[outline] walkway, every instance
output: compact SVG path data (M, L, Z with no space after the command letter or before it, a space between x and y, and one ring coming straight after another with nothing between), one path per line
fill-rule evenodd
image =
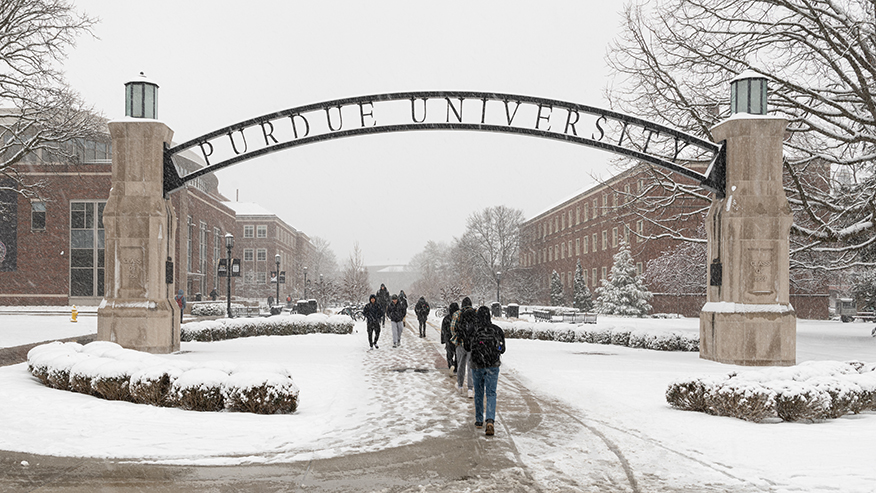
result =
M762 491L702 460L678 454L631 431L613 429L609 423L595 423L566 406L531 392L511 370L500 373L496 437L487 437L473 426L473 401L455 392L455 376L448 371L436 327L432 326L426 339L419 338L409 323L400 348L392 348L388 325L381 335L382 348L366 354L366 370L370 388L385 404L372 420L392 437L392 429L411 431L412 427L426 437L417 442L390 447L375 443L375 451L329 459L280 464L227 467L164 466L104 460L50 457L0 451L0 491L55 492L114 491L118 492L313 491L353 492L370 491L393 492L640 492L685 491L693 492ZM668 470L646 475L633 469L626 454L666 454ZM410 404L428 402L428 409L416 409ZM612 437L622 436L626 449L618 445ZM361 436L367 450L368 434ZM332 436L325 436L326 443L331 444Z

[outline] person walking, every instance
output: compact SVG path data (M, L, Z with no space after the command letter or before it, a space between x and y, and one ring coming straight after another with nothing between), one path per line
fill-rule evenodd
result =
M505 352L505 342L503 329L491 322L490 309L485 306L480 306L476 313L476 322L473 331L464 343L466 350L470 352L471 357L470 362L474 385L475 415L475 427L479 428L485 425L485 435L492 436L495 432L494 424L496 405L496 392L501 360L500 355Z
M386 311L387 316L390 317L393 342L393 347L400 347L401 337L404 328L404 320L406 313L406 308L400 301L398 295L392 295L390 303Z
M452 320L453 314L459 310L459 303L453 302L449 305L448 314L442 319L441 334L441 343L445 346L448 369L452 367L454 372L456 372L456 348L453 342L451 342L451 338L450 325Z
M405 312L408 308L408 303L405 292L401 289L398 295L399 301L399 303L403 305Z
M183 318L183 314L186 306L186 298L184 294L184 289L179 289L177 294L174 298L178 305L180 309L180 322L182 323Z
M389 292L385 285L381 284L376 296L377 296L377 302L380 307L382 311L381 320L381 326L385 326L386 311L390 302L391 297Z
M213 288L209 295L212 301L216 301L218 297L218 293L216 289L217 288Z
M384 313L377 301L376 295L372 294L369 299L369 303L363 308L363 314L366 321L367 330L370 349L379 349L377 342L379 338L381 327L380 323ZM373 340L372 339L372 334L374 335Z
M415 306L415 313L417 317L419 324L419 335L422 339L426 337L426 324L429 313L431 309L430 305L428 303L422 295L417 302Z
M450 324L451 340L456 348L457 391L462 395L465 395L465 389L463 385L467 384L469 398L474 398L472 374L468 365L471 353L467 351L464 345L464 341L468 335L474 328L476 313L472 307L472 303L470 297L465 297L462 301L460 310L454 314Z

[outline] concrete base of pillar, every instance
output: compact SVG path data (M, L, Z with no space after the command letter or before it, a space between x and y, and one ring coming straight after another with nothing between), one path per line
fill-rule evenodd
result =
M700 315L700 357L706 359L722 363L750 366L791 366L796 364L796 316L791 305L752 305L729 303L707 303Z
M127 301L114 300L103 304L98 310L98 331L97 340L114 342L126 348L157 354L166 354L180 350L180 324L178 307L171 305L172 301L166 300L151 301L135 300Z

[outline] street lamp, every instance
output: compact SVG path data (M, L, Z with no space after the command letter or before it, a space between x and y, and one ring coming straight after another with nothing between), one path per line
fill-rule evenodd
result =
M768 93L767 78L753 70L747 69L731 80L731 114L744 113L756 115L765 115L767 112L767 101Z
M276 291L277 295L275 299L275 303L279 304L280 302L280 262L281 255L278 252L275 256L276 268Z
M225 244L227 251L227 317L232 319L231 304L231 297L230 293L231 289L232 263L232 249L234 245L234 236L230 233L225 234Z
M497 271L496 273L497 287L497 301L501 306L500 293L500 289L501 271Z
M308 267L304 265L303 269L304 277L304 299L307 300L307 275Z

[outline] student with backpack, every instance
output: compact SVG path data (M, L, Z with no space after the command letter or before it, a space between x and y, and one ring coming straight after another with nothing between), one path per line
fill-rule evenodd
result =
M441 343L445 345L446 357L448 364L448 370L452 367L454 372L456 371L456 347L451 340L450 326L453 316L459 309L458 303L453 302L449 305L448 314L442 319L441 338Z
M464 347L464 342L473 331L475 323L476 313L472 306L472 302L469 297L465 297L462 301L460 310L454 314L450 324L451 342L455 345L456 349L457 381L457 390L462 395L466 395L463 385L466 381L467 376L468 398L474 398L472 375L468 364L471 353Z
M471 353L470 363L474 384L475 416L476 420L475 425L478 429L485 425L485 435L491 436L495 434L494 424L496 404L496 392L501 361L500 355L505 352L505 342L503 330L491 322L490 309L482 305L476 312L476 321L474 329L469 337L464 340L465 349ZM486 411L484 411L484 400L486 396Z

